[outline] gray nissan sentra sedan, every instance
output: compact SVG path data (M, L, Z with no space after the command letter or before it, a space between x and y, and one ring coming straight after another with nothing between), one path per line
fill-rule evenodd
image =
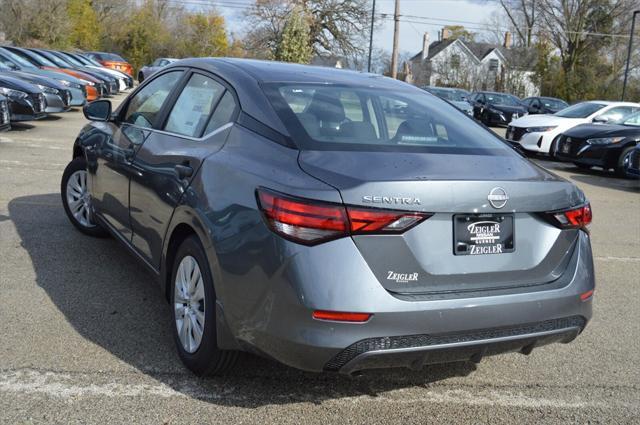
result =
M219 373L231 366L239 350L257 353L304 370L349 373L372 368L402 367L419 368L426 364L467 360L478 361L485 355L516 351L527 354L540 345L573 341L591 318L594 275L589 233L591 209L583 193L573 185L530 162L511 147L451 105L415 87L376 75L282 63L229 59L189 59L176 62L146 80L114 113L106 99L85 106L85 114L92 122L83 128L74 144L73 158L63 174L61 188L64 207L73 225L90 236L113 235L158 278L172 313L172 328L180 358L196 375Z

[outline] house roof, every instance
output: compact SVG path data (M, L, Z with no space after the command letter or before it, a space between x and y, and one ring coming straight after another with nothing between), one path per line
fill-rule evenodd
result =
M430 60L455 42L458 41L469 51L473 54L478 61L480 61L495 50L510 64L521 69L530 69L534 67L536 62L536 53L534 49L517 47L513 48L507 48L501 45L488 43L463 41L465 40L455 38L436 41L431 43L429 47L429 54L426 60ZM421 58L422 52L419 52L411 58L411 62Z

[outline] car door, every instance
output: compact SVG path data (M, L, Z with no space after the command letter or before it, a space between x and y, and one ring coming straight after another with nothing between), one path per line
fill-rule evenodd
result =
M484 111L485 99L485 98L484 94L480 93L476 95L473 105L474 118L479 119L481 119L482 112Z
M149 135L165 101L180 79L185 71L177 70L165 74L145 85L131 97L119 112L117 119L105 124L110 127L105 133L110 135L104 138L102 142L96 146L95 153L96 166L92 174L90 170L90 180L92 200L96 213L106 221L113 229L127 240L131 239L131 229L129 213L129 184L132 173L137 172L131 165L136 152Z
M137 153L133 162L136 172L131 181L130 198L130 213L133 232L132 244L143 258L155 268L159 268L163 238L174 210L179 204L182 197L205 157L221 148L225 141L231 126L224 126L235 118L238 109L235 97L228 86L211 75L193 71L185 80L183 87L172 99L173 103L168 106L164 114L163 123L151 133Z

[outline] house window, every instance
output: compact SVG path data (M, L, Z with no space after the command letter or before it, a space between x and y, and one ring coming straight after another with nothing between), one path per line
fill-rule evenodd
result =
M452 69L459 69L460 65L460 56L457 54L453 54L455 55L451 55L450 60Z
M492 71L497 71L499 66L499 62L498 59L490 59L489 62L489 70Z

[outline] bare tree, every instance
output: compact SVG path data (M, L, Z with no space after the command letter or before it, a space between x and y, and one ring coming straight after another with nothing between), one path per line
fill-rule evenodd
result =
M363 50L370 18L368 0L257 0L255 6L248 11L247 15L252 29L247 36L247 46L259 56L272 56L281 37L285 23L294 8L298 6L307 17L310 31L309 41L313 50L317 54L329 53L348 56Z
M500 5L507 16L517 36L517 40L519 45L526 47L532 46L535 27L537 23L538 15L539 14L537 5L541 0L500 0Z

